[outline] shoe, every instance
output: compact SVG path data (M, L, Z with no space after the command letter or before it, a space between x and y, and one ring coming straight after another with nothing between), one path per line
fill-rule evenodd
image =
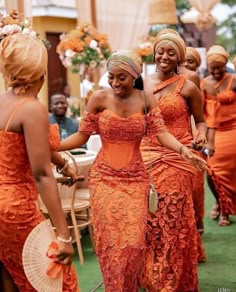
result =
M220 226L229 226L231 224L227 214L226 216L222 215L221 215L219 219L218 224Z

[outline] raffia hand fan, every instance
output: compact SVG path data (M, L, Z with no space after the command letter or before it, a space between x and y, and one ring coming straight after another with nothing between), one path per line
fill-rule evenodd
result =
M32 286L38 291L51 292L62 292L63 276L62 272L55 278L51 278L47 276L47 270L52 261L47 255L48 248L52 241L56 240L55 234L52 228L50 220L49 219L42 222L34 228L28 236L25 242L23 249L22 258L24 271L27 277Z

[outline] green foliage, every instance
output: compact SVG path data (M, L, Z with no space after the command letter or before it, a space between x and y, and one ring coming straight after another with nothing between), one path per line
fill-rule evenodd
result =
M180 14L180 15L184 13L185 12L190 9L190 5L188 1L189 0L178 0L174 1L176 2L176 7L177 9Z
M228 15L227 19L217 25L217 44L224 46L226 50L230 53L231 56L234 56L236 53L236 45L235 41L236 37L236 12L233 12L229 15Z
M234 6L236 4L235 1L236 0L221 0L221 3L224 4L231 6Z

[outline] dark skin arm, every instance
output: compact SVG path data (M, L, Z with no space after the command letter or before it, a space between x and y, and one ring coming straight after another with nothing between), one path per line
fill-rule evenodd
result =
M204 120L201 93L197 86L187 79L182 89L181 94L185 97L188 104L190 113L193 115L195 121L197 134L193 142L197 147L197 148L201 148L206 142L207 128Z
M205 146L208 150L209 156L211 156L214 154L215 150L215 134L216 128L208 127L207 136L207 142ZM210 99L215 99L217 102L217 94L216 90L213 85L207 82L207 81L203 83L202 90L203 95L204 94L206 102L208 98L209 95L212 98ZM218 113L213 113L216 114Z
M23 105L18 111L15 116L16 120L18 118L24 133L27 151L33 175L43 202L47 208L50 216L59 236L65 239L69 239L70 235L62 208L58 192L57 184L51 168L51 158L49 146L48 117L48 113L45 107L41 103L36 100L33 100ZM73 248L71 243L64 243L58 242L59 249L58 251L57 260L63 264L69 264L72 262ZM38 127L39 123L41 127Z

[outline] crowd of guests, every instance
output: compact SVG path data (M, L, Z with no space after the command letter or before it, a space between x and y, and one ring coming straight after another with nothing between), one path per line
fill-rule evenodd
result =
M230 215L236 215L236 146L236 75L225 71L229 55L222 46L214 45L208 51L206 57L209 75L200 80L197 70L201 63L200 56L195 48L186 47L184 41L176 31L164 28L156 37L153 49L156 72L142 78L142 58L133 50L120 50L113 53L107 61L108 83L110 87L97 90L90 96L84 117L78 126L78 121L67 116L68 100L63 93L54 94L50 99L49 124L57 124L58 128L48 126L48 113L36 98L44 82L47 65L47 53L40 40L19 33L6 37L0 44L0 69L10 89L0 95L0 107L3 113L0 119L0 147L3 154L0 160L0 215L2 226L0 233L0 263L1 291L34 291L24 273L21 255L24 242L31 230L44 219L36 205L38 192L48 209L57 233L58 249L57 260L60 264L71 266L64 274L63 291L79 291L76 274L72 262L73 250L69 233L61 207L55 180L52 173L50 162L58 166L59 171L75 180L77 175L57 151L71 150L85 145L91 135L99 134L103 145L89 173L89 184L96 251L102 274L106 292L137 292L140 286L148 292L199 292L198 273L198 263L207 260L201 236L204 231L204 176L207 172L209 185L216 199L210 214L211 218L218 221L219 226L230 225ZM155 212L148 212L148 200L150 181L159 195ZM17 141L18 147L13 147ZM37 50L37 54L30 53Z

